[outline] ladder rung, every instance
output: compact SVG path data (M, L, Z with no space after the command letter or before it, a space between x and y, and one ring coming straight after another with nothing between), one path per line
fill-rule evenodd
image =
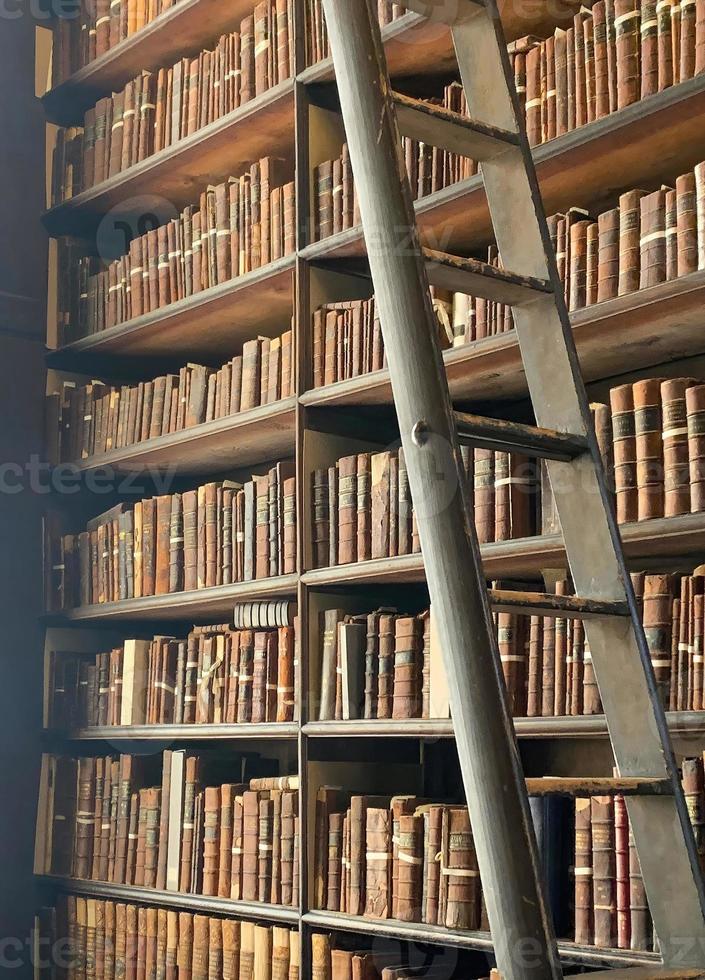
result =
M608 616L629 617L630 613L626 601L613 601L545 593L512 591L508 590L489 590L489 600L494 611L570 619L588 619Z
M442 107L397 93L393 94L399 128L402 135L481 162L495 157L504 152L511 146L518 147L518 135L480 122Z
M424 247L423 251L429 282L434 286L454 292L458 292L513 306L518 306L535 301L539 296L553 292L548 281L520 276L476 259L460 257Z
M623 795L628 796L669 796L673 794L673 787L670 779L659 777L625 777L581 778L549 777L526 778L527 793L531 796L560 795L580 797Z
M484 8L484 4L478 0L440 0L399 0L399 6L407 10L415 12L431 20L444 23L450 26L466 21L476 14L478 8Z
M530 456L561 461L569 461L587 452L589 447L585 437L555 431L508 421L491 419L461 412L455 412L456 425L460 442L498 451L525 453Z

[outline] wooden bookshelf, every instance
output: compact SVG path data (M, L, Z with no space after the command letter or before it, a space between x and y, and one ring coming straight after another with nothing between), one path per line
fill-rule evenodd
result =
M106 882L68 878L50 875L36 875L35 880L41 886L67 893L147 905L152 905L210 914L219 914L239 918L270 921L277 923L297 923L299 914L295 908L256 902L248 902L135 886L122 885Z
M90 623L137 622L141 620L160 620L172 622L193 620L210 621L227 621L231 616L234 603L247 600L294 597L297 591L298 578L294 575L281 576L207 588L186 592L144 597L81 607L46 617L47 622L57 625L83 622Z
M492 952L492 942L488 933L446 929L442 927L391 920L370 919L348 915L344 913L320 912L309 912L304 914L303 921L315 929L367 934L423 943L433 943ZM581 965L605 966L650 965L661 961L657 953L639 953L614 949L600 949L559 940L559 951L564 961Z
M167 742L188 741L220 741L295 740L298 735L298 725L294 723L263 723L259 724L181 724L88 727L67 732L49 729L44 731L44 738L74 742L117 740L121 742L131 740Z
M144 27L75 73L68 79L47 92L42 100L48 120L65 126L82 121L82 113L100 98L117 90L142 71L155 69L174 62L183 56L196 54L227 30L236 28L240 21L253 8L249 0L236 0L225 5L218 0L180 0Z
M119 473L137 473L147 470L169 469L174 475L206 476L280 457L293 456L295 451L295 424L296 398L288 398L176 432L105 453L95 455L73 464L79 472L87 473L100 469L110 469Z
M298 252L254 272L48 353L50 368L102 377L152 377L192 359L218 366L257 334L277 336L295 319L296 397L79 462L82 473L110 466L122 474L166 467L191 480L296 455L299 568L310 565L309 477L314 453L306 443L312 435L339 439L342 415L363 427L361 409L385 409L393 405L389 373L383 370L322 388L305 390L311 363L311 312L322 300L314 280L320 269L331 276L333 292L346 276L354 280L353 296L364 295L364 241L359 227L307 246L312 147L325 160L331 134L314 133L309 104L335 104L331 59L307 68L298 44L296 77L276 86L224 118L44 214L49 234L92 234L102 216L115 207L129 215L139 195L159 194L179 209L198 200L199 192L262 155L290 156L297 168ZM45 741L95 749L95 743L141 741L185 744L236 742L296 745L302 782L300 858L302 910L47 876L38 877L40 886L78 894L300 925L306 939L313 929L491 951L490 936L311 910L312 772L321 759L345 761L358 750L368 763L376 747L400 739L413 754L413 741L452 741L450 720L323 722L309 720L302 696L303 721L289 724L103 727L44 733ZM704 74L535 148L534 154L547 214L572 204L606 208L626 186L654 187L705 159L705 78ZM424 584L422 555L409 555L200 590L84 607L44 618L47 625L63 629L151 630L169 624L229 621L235 601L297 598L302 629L299 695L307 693L313 657L309 627L320 609L352 595L364 610L380 604L369 597ZM705 353L705 270L575 312L571 318L583 372L589 382L599 382ZM43 97L51 121L77 122L96 98L117 89L143 69L167 64L209 45L253 8L252 0L182 0L168 12ZM443 353L452 395L459 402L506 403L527 396L517 337L510 332ZM492 236L481 179L477 175L416 202L421 233L448 251L469 252L484 249ZM633 569L690 570L705 550L705 513L624 525L622 531L627 558ZM424 77L456 70L448 30L408 13L385 27L383 37L395 86L403 91ZM486 577L540 580L543 570L565 567L561 536L546 535L482 546ZM601 716L515 719L518 739L546 743L547 759L559 753L566 768L584 761L575 744L607 743L606 723ZM543 36L571 18L577 4L565 2L552 9L541 3L522 11L506 2L505 28L510 39L530 32ZM588 966L653 965L659 956L559 943L565 962ZM702 749L705 744L705 712L669 712L669 729ZM302 24L303 0L296 0L298 23ZM335 299L349 299L347 284ZM305 941L301 976L307 976Z
M114 207L127 217L144 209L143 195L158 195L179 210L195 200L206 185L218 183L239 172L253 161L265 155L291 156L294 144L294 81L289 79L261 94L231 113L125 170L45 212L43 222L49 234L88 234L93 233L102 216ZM195 4L191 0L179 0L187 6Z
M702 306L705 295L705 271L701 271L574 311L571 320L583 375L588 382L682 359L705 351ZM509 331L445 351L443 355L452 396L459 400L508 400L528 395L516 333ZM304 392L300 400L306 406L345 406L391 404L392 396L388 370L382 370Z
M234 348L259 332L274 336L285 331L291 320L294 290L292 274L297 261L292 254L247 274L205 290L155 311L70 343L50 353L48 363L50 367L68 369L80 367L80 357L109 354L124 357L156 357L160 355L169 359L179 356L183 359L199 356L214 359L231 354Z

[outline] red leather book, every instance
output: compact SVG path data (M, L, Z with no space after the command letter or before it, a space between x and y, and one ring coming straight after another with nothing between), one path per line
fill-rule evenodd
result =
M641 520L664 516L664 483L663 430L660 389L661 379L652 378L634 383L633 388L636 452L637 496L637 519Z

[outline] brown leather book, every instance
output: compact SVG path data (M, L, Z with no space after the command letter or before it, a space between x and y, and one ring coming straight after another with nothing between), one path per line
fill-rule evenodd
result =
M368 560L371 556L371 522L372 518L371 511L371 456L367 453L358 453L357 458L356 503L356 556L358 561Z
M494 540L495 519L495 451L484 449L475 449L474 460L474 507L475 523L479 542L483 544Z
M365 915L374 918L389 918L391 914L391 876L390 872L391 852L391 815L389 809L377 808L368 808L366 812L366 880Z
M214 896L218 894L218 877L220 857L219 845L220 801L220 787L206 787L204 791L204 821L202 894L209 896Z
M328 815L327 846L328 850L327 863L325 908L329 911L341 911L341 884L343 857L343 831L344 813L332 813Z
M191 913L179 912L178 921L178 944L177 955L178 975L179 979L191 980L194 945L194 917Z
M422 661L423 623L416 617L398 617L395 622L394 672L392 718L405 719L419 717L421 712Z
M617 108L620 109L638 100L640 93L640 73L639 66L640 44L640 10L636 0L615 0L614 8L615 18L617 97Z
M166 910L166 942L164 958L164 976L165 980L177 980L178 976L178 955L179 933L179 913L174 910Z
M619 225L619 282L618 295L624 295L638 289L640 280L640 201L644 196L644 192L640 190L632 190L621 195L619 199L620 220ZM632 0L625 0L628 4Z
M641 198L640 203L640 273L639 288L645 288L666 280L666 191L661 189Z
M313 933L311 937L311 958L312 980L333 980L334 976L332 972L331 959L330 936L320 933Z
M591 805L590 799L576 799L575 804L575 865L574 869L575 885L575 942L581 945L587 945L593 943L594 931L593 908L593 867Z
M275 721L280 722L288 722L293 721L295 701L294 670L295 648L295 630L291 627L280 627L277 634L278 648L276 694L276 712Z
M377 708L377 718L384 719L391 718L393 707L394 659L395 615L384 612L379 617L379 632L377 664L378 668L376 704Z
M614 458L614 471L617 519L620 524L637 520L639 509L637 490L637 457L634 406L634 390L632 385L626 384L610 390L610 402L612 417Z
M423 816L411 814L403 814L399 816L398 846L398 870L397 893L398 897L394 917L402 921L417 922L421 921L421 904L423 884Z
M686 396L690 490L690 509L693 513L705 510L705 386L698 385L687 389Z
M696 194L695 175L692 171L676 178L676 201L677 273L678 277L696 271L698 264L698 239L696 209Z
M634 383L633 389L636 453L637 498L637 519L641 520L664 516L664 485L663 428L661 406L661 378L651 378Z
M629 824L624 797L616 796L614 800L615 835L615 866L616 888L616 929L617 947L624 949L630 949L630 928L631 924L629 894L630 887L629 870Z
M222 926L223 962L222 973L223 980L238 980L239 976L240 944L240 923L229 919L222 919Z
M616 208L601 213L598 217L598 259L597 298L598 302L615 297L618 293L620 256L619 255L619 228L620 210Z
M690 512L690 488L688 446L688 434L686 404L686 390L697 383L692 379L678 378L664 381L661 386L664 468L664 516L668 517Z
M192 976L193 980L208 980L209 948L209 920L207 916L195 914L193 920Z
M243 794L243 806L242 883L241 898L245 901L256 901L258 894L258 870L259 814L259 793L246 790Z
M612 797L592 797L590 801L592 850L593 884L594 945L605 948L614 946L616 939L616 891L614 801Z
M338 476L338 557L337 564L351 563L357 560L357 471L358 467L357 454L340 459L337 464Z
M672 610L674 595L674 581L672 575L660 575L650 574L645 576L643 600L643 618L644 630L649 648L658 691L664 705L669 703L671 671Z
M445 916L445 925L449 928L460 928L477 929L479 924L479 876L469 817L467 808L450 807L448 811L449 839L447 868L440 871L448 877L447 888L447 900Z
M641 48L641 80L640 91L642 99L658 92L659 60L658 21L656 9L657 7L656 0L647 0L641 4L640 28Z

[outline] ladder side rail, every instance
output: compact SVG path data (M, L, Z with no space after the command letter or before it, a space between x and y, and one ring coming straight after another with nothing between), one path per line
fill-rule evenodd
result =
M627 805L652 913L665 964L702 966L705 962L705 896L694 839L673 753L665 713L658 696L651 661L604 476L574 342L531 155L518 107L506 46L494 1L488 0L488 10L451 30L470 112L478 120L520 133L520 148L480 165L502 263L516 273L550 279L556 295L514 310L514 320L537 425L587 436L591 453L571 462L546 461L577 594L629 602L632 621L592 620L584 625L620 775L666 775L673 783L673 800L629 798Z
M562 976L556 943L538 871L537 851L514 730L504 695L502 675L475 530L459 468L459 448L417 233L411 197L404 169L379 27L368 0L323 0L342 109L412 495L415 505L431 600L438 613L439 631L449 683L458 752L499 970L506 980L540 980ZM412 429L422 419L427 431L412 440Z

